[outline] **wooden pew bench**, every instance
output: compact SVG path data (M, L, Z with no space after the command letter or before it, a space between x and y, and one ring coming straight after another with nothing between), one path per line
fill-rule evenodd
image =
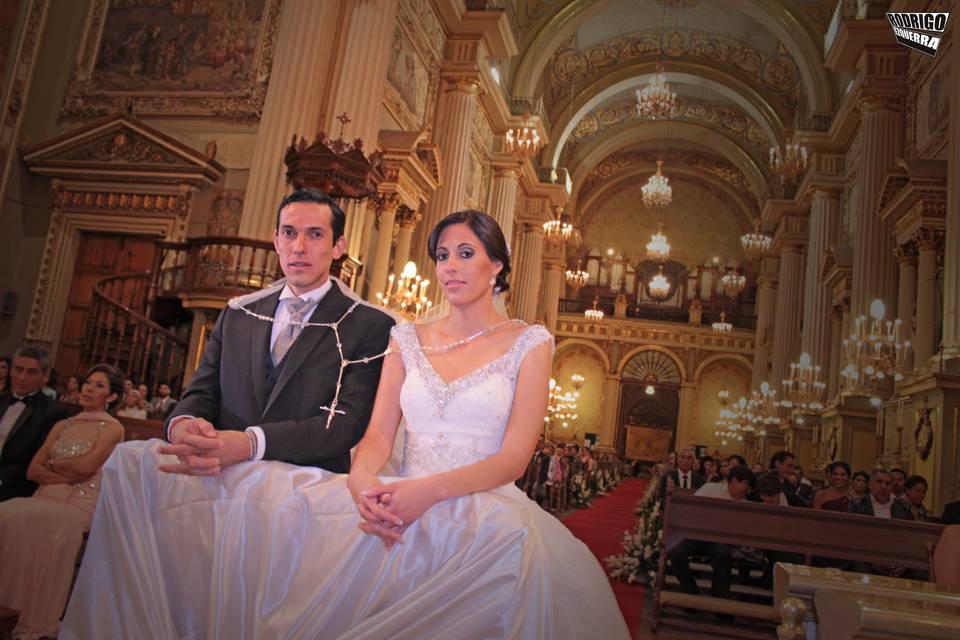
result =
M651 623L654 630L661 624L662 608L668 605L772 622L780 621L780 614L772 605L758 604L664 590L667 557L684 539L803 554L808 565L815 556L927 571L931 570L932 552L943 529L942 525L895 520L881 520L871 517L826 511L702 497L682 492L671 492L665 502L663 521L663 549L660 556ZM668 626L689 627L682 617L669 616Z

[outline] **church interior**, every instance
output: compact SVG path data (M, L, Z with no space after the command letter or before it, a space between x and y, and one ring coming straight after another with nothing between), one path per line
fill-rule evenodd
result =
M925 480L922 506L933 520L874 533L849 516L769 516L715 511L681 495L662 518L675 532L729 543L717 521L786 536L779 552L800 552L774 571L775 587L716 604L686 599L663 574L628 595L642 620L635 637L960 637L960 592L929 582L812 566L845 538L851 554L877 538L867 562L927 568L946 505L960 499L960 123L960 46L955 46L953 0L0 0L0 203L0 356L28 343L48 348L61 382L95 362L113 362L152 392L163 381L178 395L188 384L219 313L232 297L260 289L282 276L272 245L277 203L295 187L314 186L337 198L347 213L347 253L335 266L339 279L361 296L415 321L440 302L426 240L433 225L453 210L477 209L491 214L504 230L513 262L508 315L548 327L556 342L544 441L590 447L601 462L646 470L687 448L720 461L734 454L765 469L776 451L790 451L814 487L828 483L827 465L842 460L855 472L894 469ZM938 12L950 15L933 56L898 41L887 12ZM149 419L128 428L128 438L157 435ZM650 515L627 504L626 529ZM624 531L608 532L616 555Z

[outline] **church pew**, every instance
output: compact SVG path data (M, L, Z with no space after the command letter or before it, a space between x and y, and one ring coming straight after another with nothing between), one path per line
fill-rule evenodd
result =
M677 491L668 493L663 514L663 549L660 556L651 623L654 629L660 622L661 608L666 605L700 609L768 620L780 620L772 606L756 605L744 608L742 603L663 590L668 553L686 539L805 554L807 564L816 556L929 571L931 567L932 552L944 526L935 524L893 520L879 521L875 518L842 513L703 497Z
M163 439L163 421L155 420L145 420L121 416L116 417L124 427L125 433L124 441L135 440L146 440L154 438Z
M790 638L825 638L875 637L870 633L882 631L885 638L933 638L960 637L960 594L929 582L843 571L833 568L820 568L779 562L775 569L774 608L781 614L782 627Z

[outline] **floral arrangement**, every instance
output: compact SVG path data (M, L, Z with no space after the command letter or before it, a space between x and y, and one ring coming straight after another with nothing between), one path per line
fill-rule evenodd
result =
M644 495L638 503L634 513L638 516L634 530L624 532L622 541L623 553L616 556L610 556L605 559L608 570L608 575L612 578L630 583L648 583L653 587L655 584L659 560L663 545L662 536L662 517L663 501L659 494L659 483L652 479Z
M594 495L587 480L587 474L578 469L571 478L571 496L572 504L576 507L582 507L589 506L589 502Z

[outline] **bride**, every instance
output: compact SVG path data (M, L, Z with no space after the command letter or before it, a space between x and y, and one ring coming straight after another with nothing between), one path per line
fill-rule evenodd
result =
M528 463L544 421L553 344L547 329L504 318L494 307L494 291L506 292L510 261L502 231L493 219L481 212L465 211L449 215L432 230L427 246L451 309L446 317L424 324L394 326L368 430L357 448L349 476L277 463L254 463L227 470L219 483L203 483L205 507L181 509L189 478L180 478L169 496L153 496L154 508L170 509L152 523L144 540L116 542L126 555L123 575L80 582L90 588L74 594L65 621L64 639L141 637L421 639L428 638L628 638L629 634L604 572L588 549L559 522L513 485ZM406 421L400 477L379 477L391 455L402 417ZM143 461L127 455L116 460L133 479ZM134 532L152 514L131 512L126 515Z

